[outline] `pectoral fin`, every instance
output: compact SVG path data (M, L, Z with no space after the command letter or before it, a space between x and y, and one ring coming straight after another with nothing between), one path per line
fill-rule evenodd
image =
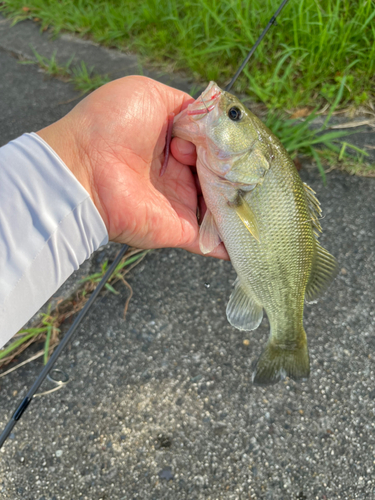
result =
M259 232L256 218L251 208L242 195L238 193L237 202L234 208L237 214L245 226L256 240L259 242L260 240L259 236Z
M226 311L228 321L233 326L241 330L253 330L258 327L262 320L263 314L263 310L262 306L258 305L245 289L243 287L238 277L235 283L235 288L230 297Z
M201 252L204 254L210 253L213 250L221 243L221 239L216 226L212 213L207 209L202 223L200 227L199 240L199 244Z

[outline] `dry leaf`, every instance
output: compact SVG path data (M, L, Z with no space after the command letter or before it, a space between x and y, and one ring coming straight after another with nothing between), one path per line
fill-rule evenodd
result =
M300 171L302 167L302 165L298 158L299 157L295 157L293 161L296 167L297 171Z
M311 111L310 108L304 107L306 108L301 108L296 111L292 114L290 118L293 119L301 118L310 115Z

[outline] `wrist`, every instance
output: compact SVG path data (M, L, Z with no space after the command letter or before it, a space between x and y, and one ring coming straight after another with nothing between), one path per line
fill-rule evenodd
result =
M87 168L81 160L81 156L77 142L74 135L62 118L58 121L36 132L57 154L93 199L93 196L91 184Z
M88 193L92 201L95 205L108 229L108 220L104 209L94 187L92 172L89 161L83 147L80 146L79 134L74 129L73 124L69 124L66 117L36 132L56 153L75 177Z

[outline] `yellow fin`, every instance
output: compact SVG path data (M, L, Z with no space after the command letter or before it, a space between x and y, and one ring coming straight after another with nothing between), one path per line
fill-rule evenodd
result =
M313 301L326 290L331 282L336 276L338 271L338 267L336 259L318 243L318 233L322 231L319 220L321 216L321 211L320 204L315 195L315 193L307 184L303 183L305 193L308 207L311 218L312 227L316 238L316 249L313 264L305 294L305 298L308 302Z
M260 240L259 235L259 231L257 223L256 218L251 208L246 201L243 196L239 192L237 203L235 207L235 211L245 226L256 240L259 242Z

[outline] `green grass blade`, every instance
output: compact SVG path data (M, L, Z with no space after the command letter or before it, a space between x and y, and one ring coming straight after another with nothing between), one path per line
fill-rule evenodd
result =
M106 283L104 287L112 293L116 295L119 295L119 292L116 290L115 290L113 286L108 283Z
M50 340L52 332L52 325L50 325L47 327L47 331L44 349L44 365L46 365L48 361L48 357Z
M334 101L324 122L324 123L323 127L326 128L328 124L333 113L337 107L342 98L344 90L344 88L347 76L346 75L342 78L341 82L337 95Z
M311 147L310 150L311 155L315 160L319 171L322 177L323 183L326 187L327 183L326 174L320 159L319 155L315 149Z
M39 328L37 329L33 329L33 332L30 333L20 338L13 342L6 348L0 351L0 360L4 358L13 351L33 337L45 332L47 330L44 328Z

